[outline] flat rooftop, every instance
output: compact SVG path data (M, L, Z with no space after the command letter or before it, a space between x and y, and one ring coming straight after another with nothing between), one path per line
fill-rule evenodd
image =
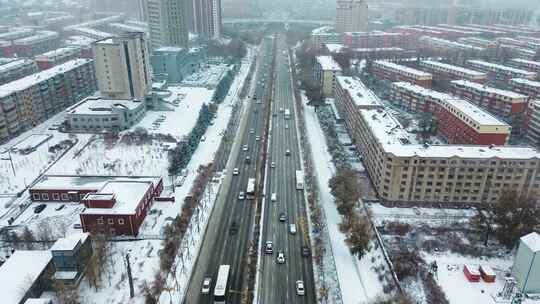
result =
M21 59L16 60L3 64L0 65L0 73L6 73L10 71L15 70L28 65L32 65L34 61L30 59L26 59Z
M387 61L378 60L374 63L380 64L390 69L402 71L411 74L421 77L432 77L432 74L419 70L402 65Z
M521 94L506 90L499 89L482 84L477 83L466 80L453 80L455 81L451 81L451 83L461 86L469 87L483 92L487 92L493 94L507 97L511 99L527 99L527 96Z
M540 250L540 234L536 233L537 232L532 232L520 238L523 243L532 251L535 252L539 252Z
M428 65L436 66L441 68L455 71L460 72L468 76L473 77L487 77L486 73L480 72L470 69L457 66L440 62L431 60L426 60L421 62Z
M0 286L2 286L2 303L16 304L21 302L24 296L24 294L32 284L36 281L39 276L45 269L47 265L51 262L52 258L50 251L32 250L33 251L21 250L14 251L14 253L0 268Z
M337 71L341 71L342 70L338 63L330 56L317 56L316 59L319 64L320 64L323 70Z
M540 88L540 82L527 79L523 78L514 78L509 81L512 83L523 84L529 86Z
M109 114L113 113L114 109L125 110L131 111L145 104L143 102L136 100L105 99L105 98L88 97L74 106L67 110L66 114L81 115L102 115Z
M52 58L65 55L69 55L74 54L78 52L80 52L81 48L77 46L68 46L64 47L53 50L37 55L36 56L36 60L38 60L44 58Z
M48 190L52 189L57 190L65 189L74 190L90 190L97 191L103 187L108 181L155 181L155 182L159 181L160 177L154 176L91 176L59 175L45 175L30 189L41 190Z
M530 72L525 70L519 69L514 68L498 64L488 62L480 60L468 60L467 62L470 64L480 66L487 68L491 68L508 72L518 74L526 75L531 77L535 77L537 73L533 72Z
M534 66L538 68L540 67L540 62L536 61L523 59L519 58L518 58L511 59L512 62L525 65L530 65Z
M53 245L49 250L52 251L67 251L74 250L76 246L80 243L84 243L89 236L89 233L79 232L81 233L73 233L63 238L59 238Z
M408 133L403 128L399 122L388 111L381 109L361 109L360 113L368 125L372 133L383 147L385 151L399 157L421 157L445 159L446 158L456 157L466 159L478 159L501 158L519 160L528 160L540 158L540 153L535 149L531 147L503 146L486 146L464 145L433 145L411 144Z
M352 99L357 106L374 106L381 105L379 98L360 81L360 80L353 77L345 76L338 76L337 80L340 86L348 91Z
M110 181L105 184L104 187L99 190L99 193L115 193L116 201L112 208L86 208L81 214L134 214L138 205L153 183L152 181L131 181L128 180L124 181Z

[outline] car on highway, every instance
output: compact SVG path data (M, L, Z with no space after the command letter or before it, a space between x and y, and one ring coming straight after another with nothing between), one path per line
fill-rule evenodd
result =
M255 139L257 141L259 141L260 140L260 136L256 136Z
M275 166L275 162L271 162L271 168L275 168L276 164Z
M238 224L234 221L233 221L229 229L229 234L233 235L237 233L238 231Z
M297 295L301 296L305 295L305 293L304 284L302 280L299 280L295 282L296 287L296 291Z
M273 243L271 241L267 241L265 245L265 253L270 254L274 253L273 252Z
M301 255L304 257L309 257L311 252L310 253L310 248L308 246L304 245L301 248Z
M285 262L285 258L284 253L283 251L279 251L277 256L276 260L278 264L284 264Z
M34 209L34 213L36 213L37 214L42 212L47 206L46 204L41 204L37 206Z
M238 199L240 200L244 200L245 198L245 194L242 190L239 194Z
M285 125L285 129L289 129L289 125L287 125L289 124Z
M285 222L287 219L287 217L285 213L280 213L279 217L279 221L281 222Z
M276 202L277 200L277 194L276 193L272 193L271 196L271 200L272 202Z
M273 112L273 116L276 117L277 115L277 113L275 112Z
M291 224L290 223L289 228L290 233L294 235L294 233L295 235L297 231L296 226L295 224Z
M285 155L288 156L290 155L290 151L288 148L285 152Z
M239 167L238 169L237 167L233 169L233 175L238 175L239 173Z
M243 150L244 151L248 151L248 145L247 144L243 145L242 151Z
M245 163L250 164L251 160L250 156L246 156L245 161Z
M209 277L205 277L203 280L202 284L201 293L204 294L208 294L210 293L211 283L212 279Z
M279 112L283 112L284 110L281 106L279 109Z
M250 128L250 134L254 134L255 132L256 131L252 128L251 130Z

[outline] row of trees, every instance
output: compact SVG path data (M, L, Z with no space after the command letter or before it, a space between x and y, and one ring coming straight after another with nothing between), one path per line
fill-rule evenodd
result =
M245 43L241 39L237 38L234 38L227 42L215 41L211 41L208 46L208 55L216 57L223 57L229 59L233 61L238 61L242 59L246 55L247 51Z
M360 259L370 250L370 242L372 235L369 222L366 216L360 215L355 210L361 195L359 181L355 171L349 169L337 170L336 175L330 179L329 184L332 195L334 196L338 211L342 217L342 222L340 226L341 231L346 234L346 242L352 254L356 256Z
M200 109L198 118L193 129L187 137L187 139L179 142L175 148L171 153L170 162L168 170L170 175L177 175L180 171L186 167L199 144L201 139L214 117L214 115L217 111L217 106L213 103L209 105L203 104L202 108Z

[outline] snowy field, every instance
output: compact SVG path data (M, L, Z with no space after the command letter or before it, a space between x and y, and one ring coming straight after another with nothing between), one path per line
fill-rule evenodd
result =
M413 224L416 223L428 223L431 225L443 225L458 222L468 222L470 218L476 215L476 211L472 209L455 209L433 208L423 208L417 207L411 208L391 207L387 207L377 203L369 204L373 217L379 224L384 221L394 221Z
M339 225L341 218L334 203L334 199L330 192L328 185L328 181L334 174L335 168L331 160L331 156L327 150L324 134L319 124L313 107L307 106L303 95L304 101L304 109L307 132L314 159L316 173L320 191L320 200L326 216L327 222L327 227L329 231L331 248L334 258L336 267L339 286L341 290L343 303L351 304L360 303L367 303L382 293L382 284L378 279L378 275L374 268L381 267L384 263L382 252L376 249L372 245L372 250L360 261L350 253L349 249L345 243L345 236L339 229Z

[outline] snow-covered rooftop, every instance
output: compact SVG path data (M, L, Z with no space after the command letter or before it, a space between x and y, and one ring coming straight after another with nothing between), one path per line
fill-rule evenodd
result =
M0 33L0 39L3 40L8 40L17 39L25 36L29 36L33 34L36 30L29 28L23 28L17 30L9 31L4 33Z
M122 21L124 18L124 14L118 14L116 15L110 16L99 19L93 20L86 22L65 27L64 30L67 31L74 30L75 28L84 27L92 27L101 25L109 23Z
M147 32L148 30L148 28L139 26L131 25L120 23L110 23L108 26L114 29L119 31L130 32Z
M474 78L481 77L485 77L486 75L485 73L453 65L440 62L431 60L427 60L420 62L423 64L439 67L445 69L451 70L462 73L467 76L470 77Z
M33 60L22 58L24 59L20 59L8 62L8 63L0 65L0 74L3 73L7 73L13 70L15 70L25 66L33 64Z
M102 39L114 36L113 34L106 32L87 27L78 27L73 29L73 31L81 35L85 35L96 39Z
M78 35L74 35L76 36L71 36L64 42L68 45L71 45L84 47L91 46L96 40L95 38L91 38L86 36Z
M27 37L18 39L14 41L15 46L16 45L23 45L32 44L40 42L47 40L59 38L59 34L57 32L51 31L39 31L38 33L32 36Z
M330 43L326 43L325 45L329 52L332 53L338 53L342 52L345 47L343 44Z
M519 58L513 58L515 59L511 59L511 62L518 64L522 66L528 65L533 66L536 68L540 68L540 62L536 61L523 59Z
M517 74L525 75L530 77L534 77L536 76L536 72L530 72L525 70L519 69L514 68L498 64L488 62L480 60L468 60L468 63L474 66L483 67L489 69L493 69L502 71L510 73Z
M67 236L63 238L59 238L53 245L49 250L54 251L69 251L74 250L79 243L84 243L89 236L89 235L90 234L81 232L79 233L74 233Z
M496 88L470 81L466 80L455 80L450 82L454 84L460 86L468 87L479 91L502 96L512 99L527 99L527 96L521 94L506 90L504 90Z
M483 48L472 45L444 39L430 36L423 36L419 38L419 42L423 42L435 45L443 46L465 50L469 50L482 51L485 49Z
M353 77L345 76L338 76L337 80L340 86L341 87L349 92L351 98L357 106L373 106L382 105L380 102L378 97L362 83L359 79Z
M514 78L510 80L510 83L524 84L525 85L533 87L540 88L540 82L527 79L523 78Z
M111 181L105 184L105 186L98 191L101 193L114 193L115 195L116 201L112 208L87 208L81 213L86 214L134 214L138 205L151 186L157 184L157 181L154 182L150 181L131 181L127 180L125 181Z
M388 111L381 109L361 109L360 113L379 143L382 145L385 151L399 157L421 157L438 158L442 159L447 158L456 157L468 159L477 159L500 158L526 160L540 158L540 153L535 149L531 147L503 146L486 146L464 145L432 145L410 144L409 136L398 121Z
M143 103L137 100L128 100L99 98L93 97L89 97L73 106L67 110L67 114L84 115L93 115L108 114L112 113L116 109L124 109L130 111L140 107Z
M29 298L23 303L26 304L47 304L51 303L51 299L43 298Z
M17 250L14 253L0 268L0 285L2 289L2 303L16 304L21 302L26 292L44 270L51 261L52 257L50 251L36 251Z
M317 62L321 65L322 70L339 71L341 71L341 68L337 62L330 56L317 56L316 58Z
M392 70L395 70L400 71L414 75L420 77L427 77L431 78L432 74L419 70L402 65L401 65L388 61L386 61L378 60L374 63L379 64Z
M328 34L335 34L333 27L329 26L322 26L324 27L317 28L313 30L312 30L311 34L313 35Z
M522 237L521 238L522 243L524 243L531 251L535 252L539 252L540 250L540 235L536 232L532 232Z
M430 97L439 103L442 107L450 107L477 124L477 125L505 127L509 129L509 125L475 105L463 99L433 90L424 88L420 86L406 82L394 82L393 86L399 87L425 97Z
M59 57L65 56L69 56L78 53L76 52L80 52L81 48L77 46L67 46L65 47L64 47L53 50L37 55L36 56L36 60L53 59Z
M79 67L92 61L91 59L75 59L64 63L53 67L53 68L42 71L25 77L8 83L0 86L0 98L7 96L15 92L23 90L31 87L47 79L49 79L59 74L61 74Z
M379 51L398 51L403 51L403 49L398 47L383 47L379 48L354 48L354 51L358 52L362 52Z

